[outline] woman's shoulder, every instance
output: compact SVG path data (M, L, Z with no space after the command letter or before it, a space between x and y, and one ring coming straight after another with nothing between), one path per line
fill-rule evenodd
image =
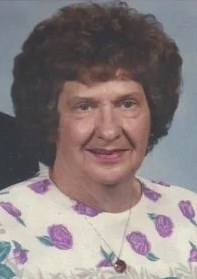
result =
M1 223L4 223L8 225L12 224L15 219L19 223L23 223L23 219L22 216L25 216L25 214L32 212L32 214L39 211L39 207L43 205L44 199L41 200L41 196L48 191L51 183L48 177L47 172L43 172L29 179L24 181L8 187L0 191L0 209Z
M186 217L192 216L193 219L197 212L197 193L185 187L175 185L161 181L155 180L149 180L139 177L140 181L142 182L143 194L148 202L148 206L152 207L161 211L163 210L171 214L175 214L177 210L183 214Z
M162 223L164 227L170 224L174 227L174 231L177 238L188 236L188 240L196 242L197 214L197 193L194 192L186 188L159 181L151 181L146 179L140 178L140 180L142 183L143 196L142 203L145 215L149 219L157 223L160 222Z
M6 197L13 196L17 195L17 196L21 194L22 192L23 196L25 195L26 191L32 190L36 192L41 192L39 193L46 191L47 187L47 186L50 182L49 175L47 170L41 172L39 172L32 177L28 179L15 184L9 186L5 188L0 191L0 201Z
M151 189L150 190L158 193L163 196L170 199L173 197L173 199L178 199L182 198L187 199L185 198L190 198L196 201L197 203L197 192L192 191L189 187L183 186L178 185L166 182L159 180L150 180L140 177L139 176L139 180L142 182L143 188Z

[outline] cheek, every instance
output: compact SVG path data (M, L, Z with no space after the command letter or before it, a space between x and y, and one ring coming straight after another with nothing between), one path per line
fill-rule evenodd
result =
M145 118L138 126L138 131L139 135L142 135L140 136L147 138L145 137L149 137L150 131L150 125L151 127L150 122L150 118Z
M146 119L143 119L145 120L141 122L138 126L137 128L136 126L136 132L138 137L139 143L145 147L146 148L147 146L150 133L150 120Z
M138 137L139 144L144 153L146 153L148 145L150 135L150 131L151 127L150 117L149 117L145 119L144 120L140 125L139 125L137 129Z
M125 132L137 148L138 145L138 148L142 149L146 149L147 146L150 133L150 117L148 112L146 115L141 115L143 116L137 119L128 120L124 122L124 128Z
M139 127L137 127L138 129L138 133L145 137L149 137L151 126L151 120L150 111L148 107L148 104L144 110L144 112L139 119L139 122L137 126Z
M134 119L133 119L129 121L125 121L124 126L125 131L126 131L132 136L138 138L142 137L142 138L146 137L145 138L149 136L150 128L150 121L146 119L142 119L140 122L139 120L137 121Z
M86 143L87 139L88 140L92 133L93 128L91 127L93 126L92 123L85 121L81 121L73 120L74 119L67 121L61 121L59 129L59 140L63 141L69 145L70 147L75 146L80 146Z

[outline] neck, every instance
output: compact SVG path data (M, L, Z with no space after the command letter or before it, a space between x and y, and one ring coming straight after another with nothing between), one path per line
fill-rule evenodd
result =
M81 175L76 176L76 174L70 170L68 172L65 167L59 167L55 164L53 168L50 172L50 177L58 189L64 194L74 200L78 201L87 205L91 207L97 208L103 211L114 213L121 212L127 210L132 207L136 205L140 199L141 195L141 185L139 181L134 177L130 177L118 183L111 185L107 185L101 184L92 180L91 178L87 178L87 176Z

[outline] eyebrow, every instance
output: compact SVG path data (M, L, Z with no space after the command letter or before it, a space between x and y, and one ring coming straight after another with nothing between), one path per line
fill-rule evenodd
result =
M128 99L135 97L139 97L140 96L139 92L132 92L127 94L117 97L115 101L116 102L120 102L125 100Z
M72 99L72 96L69 100L70 103L73 103L78 102L76 103L81 102L97 102L98 100L96 98L92 97L87 97L83 96L85 97L79 96L74 97Z
M95 97L81 96L74 96L76 97L71 97L69 101L72 102L96 102L100 101ZM139 92L133 91L135 92L131 92L120 96L116 96L116 98L112 101L115 103L123 101L127 99L135 97L140 96Z

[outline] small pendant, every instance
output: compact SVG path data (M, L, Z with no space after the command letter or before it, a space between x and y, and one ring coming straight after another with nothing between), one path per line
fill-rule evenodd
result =
M114 265L114 268L116 272L121 273L122 273L126 270L127 266L125 262L123 260L119 259L118 259Z

